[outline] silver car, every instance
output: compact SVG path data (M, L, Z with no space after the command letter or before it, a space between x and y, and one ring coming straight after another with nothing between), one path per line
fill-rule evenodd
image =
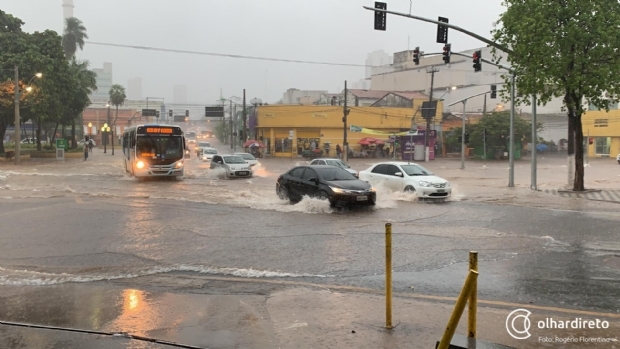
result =
M218 154L218 153L217 149L213 148L203 148L200 157L202 161L211 161L214 156Z
M242 177L247 178L252 177L253 173L251 167L241 156L235 155L218 155L220 154L214 156L210 164L210 169L216 169L220 168L224 169L226 174L226 178L235 178Z
M341 160L336 158L318 158L320 159L315 159L309 164L312 165L326 165L335 166L343 169L354 175L356 177L358 177L358 173L357 171L353 169Z

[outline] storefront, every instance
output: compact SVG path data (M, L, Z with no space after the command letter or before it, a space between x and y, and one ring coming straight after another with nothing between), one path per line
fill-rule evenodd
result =
M401 152L401 160L418 161L425 161L425 154L426 130L418 130L418 134L411 136L403 136L399 137L399 141ZM435 160L436 140L436 130L431 130L428 138L429 150L429 160Z
M258 107L257 134L263 137L263 143L269 147L268 152L275 156L284 157L296 157L313 148L322 150L324 156L335 156L335 150L338 145L343 148L344 131L342 107L333 106L272 105ZM350 149L357 152L361 151L362 147L358 142L362 139L371 136L387 143L389 139L389 133L397 133L409 130L412 124L412 118L415 113L413 108L364 107L350 107L350 112L347 118L347 139ZM350 129L351 124L387 133L384 135L369 135Z

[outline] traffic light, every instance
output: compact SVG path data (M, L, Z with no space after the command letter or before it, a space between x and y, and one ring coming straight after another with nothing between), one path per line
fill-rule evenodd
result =
M464 143L467 143L465 144L469 143L469 133L465 133L465 139Z
M187 117L189 117L189 110L186 110L185 115Z
M445 44L443 50L443 60L446 64L450 63L451 48L451 44Z
M374 29L376 30L385 31L386 29L386 13L384 12L375 11L374 16ZM377 9L386 10L387 8L387 4L383 2L375 2L375 7L373 8Z
M497 96L497 86L495 85L491 85L491 90L490 97L491 99L495 99Z
M419 47L416 47L413 52L413 62L416 64L414 65L419 65L420 61L420 51Z
M173 117L173 110L169 110L169 118L172 119Z
M475 71L476 72L482 71L481 70L481 62L482 54L480 49L473 54L473 67Z

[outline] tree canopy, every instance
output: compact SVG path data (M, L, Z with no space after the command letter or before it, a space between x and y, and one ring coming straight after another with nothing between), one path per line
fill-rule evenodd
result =
M530 105L530 95L538 95L538 104L544 105L554 97L563 97L569 120L569 155L575 153L575 174L573 184L573 190L584 190L583 151L584 144L581 117L585 110L584 102L592 104L602 109L608 109L610 104L617 102L620 90L620 30L620 5L619 1L599 0L504 0L505 11L497 22L498 28L493 31L494 40L512 51L507 59L517 74L516 87L520 96L515 102ZM501 60L502 56L501 52L495 52L496 60ZM505 76L506 83L510 86L510 78Z
M77 51L78 46L81 51L85 44L84 40L89 38L86 31L87 31L81 20L74 17L65 19L65 26L62 39L62 46L64 50L66 57L69 58L73 57Z

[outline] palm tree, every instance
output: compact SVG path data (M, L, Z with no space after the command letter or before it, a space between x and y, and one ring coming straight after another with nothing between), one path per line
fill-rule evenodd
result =
M85 44L84 40L89 38L86 32L86 29L81 20L74 17L66 18L64 32L62 40L62 44L65 54L68 59L74 56L76 52L78 47L82 50Z
M116 107L116 112L115 119L112 124L114 127L118 118L118 110L119 106L123 105L126 98L126 92L125 88L121 85L117 84L113 84L109 92L110 103Z
M69 109L71 114L70 116L72 125L71 134L72 144L72 148L77 148L77 144L75 136L75 121L85 108L91 105L90 96L92 92L97 90L96 77L96 73L89 69L89 61L78 61L72 56L70 63L70 67L69 67L73 80L76 85L74 90L75 92L74 97Z

